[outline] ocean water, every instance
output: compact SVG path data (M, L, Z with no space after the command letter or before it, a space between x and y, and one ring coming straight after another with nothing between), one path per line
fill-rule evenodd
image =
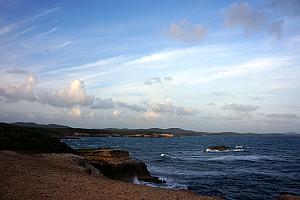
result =
M84 148L109 147L128 150L132 158L139 160L144 161L152 174L166 180L166 183L152 186L180 189L181 188L189 189L201 195L205 195L218 196L228 200L235 199L275 199L282 193L288 193L300 195L300 136L282 136L267 135L263 136L200 136L196 137L164 138L155 138L97 137L83 137L79 139L68 139L63 141L75 149ZM232 150L225 152L207 152L205 148L217 145L224 145L229 146ZM242 149L236 149L235 146L242 146Z

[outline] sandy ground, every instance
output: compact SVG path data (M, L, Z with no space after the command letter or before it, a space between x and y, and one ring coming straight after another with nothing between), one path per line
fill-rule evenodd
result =
M199 196L189 191L163 189L131 184L112 180L106 178L92 170L94 173L88 175L86 168L79 165L78 162L79 157L71 154L39 154L31 155L5 151L0 151L0 199L69 199L67 200L88 199L127 200L157 200L161 199L166 200L207 200L215 198Z

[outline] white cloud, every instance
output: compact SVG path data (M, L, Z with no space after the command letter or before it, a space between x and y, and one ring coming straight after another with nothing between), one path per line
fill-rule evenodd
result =
M186 115L194 115L198 114L199 111L195 109L191 108L187 108L180 106L182 107L177 107L176 110L176 115L181 115L179 116Z
M232 110L238 112L249 112L258 110L261 107L257 106L250 105L238 104L235 103L231 104L225 104L222 108L226 110Z
M160 113L159 113L152 111L148 111L144 113L144 118L147 120L158 120L160 117Z
M152 111L158 113L174 113L175 109L175 107L174 107L172 102L171 99L166 99L165 102L161 103L151 103L151 102L147 105L150 111Z
M16 77L11 77L11 79L19 79L19 78L23 79L22 81L16 80L16 82L12 83L3 83L3 87L0 87L0 96L4 97L6 100L11 101L16 101L23 100L34 101L36 100L36 96L34 92L34 87L38 82L36 78L34 76L27 72L22 70L11 70L13 71L8 71L9 74L10 72L13 76L16 75Z
M34 16L33 16L21 21L8 25L5 26L0 28L0 36L6 34L10 33L10 32L14 31L19 28L23 25L27 23L37 19L45 15L55 12L61 8L59 7L56 7L43 11L40 13Z
M184 42L197 42L202 41L206 33L206 30L203 25L199 24L192 24L190 21L186 20L182 20L180 21L174 22L170 24L167 34L171 37L179 41Z
M114 110L112 113L113 116L116 117L120 116L122 112L121 110Z
M58 90L51 92L46 92L39 95L40 101L44 103L46 103L53 106L62 107L70 107L76 105L78 105L87 106L92 104L94 100L94 96L88 96L85 91L83 84L80 80L73 80L69 85Z
M80 106L79 108L78 106L73 108L69 111L71 112L68 112L68 116L78 118L82 116L82 112L80 108Z

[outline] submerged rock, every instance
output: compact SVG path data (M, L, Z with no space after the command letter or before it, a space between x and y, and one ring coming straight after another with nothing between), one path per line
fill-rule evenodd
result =
M134 160L129 157L128 151L113 149L104 148L104 149L80 150L78 150L78 153L87 159L88 162L98 169L107 177L112 179L125 181L128 182L133 182L136 177L139 181L158 183L164 182L157 177L151 176L149 172L145 163L143 162Z
M300 200L300 196L293 195L289 194L285 194L280 196L279 195L278 200Z
M211 146L207 148L206 151L228 151L229 149L229 147L225 146Z

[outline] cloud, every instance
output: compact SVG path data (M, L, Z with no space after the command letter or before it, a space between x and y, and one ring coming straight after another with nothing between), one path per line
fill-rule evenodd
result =
M148 105L147 105L149 110L157 113L174 113L175 111L175 107L173 105L171 100L170 99L166 99L165 102L161 103L148 103Z
M199 111L195 109L191 108L187 108L180 106L182 107L177 107L176 110L176 114L181 116L184 115L193 115L198 114Z
M92 109L109 109L114 107L114 104L112 99L110 98L104 99L96 98L93 104L89 106Z
M164 80L169 81L174 81L174 78L170 76L166 76L168 77L164 77Z
M225 25L229 27L240 27L244 29L247 34L249 34L255 31L259 30L263 28L266 22L266 18L264 14L262 12L256 11L251 8L248 3L233 3L233 4L229 6L230 7L226 9L225 14L226 18L225 21Z
M158 120L160 117L160 113L159 113L152 111L148 111L144 113L144 118L147 120Z
M26 74L24 75L29 74L31 74L29 72L21 69L13 68L15 69L7 70L6 73L15 74Z
M300 15L300 1L298 0L273 0L271 4L271 5L284 14L288 16L295 16Z
M182 21L172 22L169 27L167 34L171 37L177 40L182 42L186 42L190 43L202 41L206 33L206 30L203 25L199 24L194 24L187 20L180 20Z
M248 3L232 3L225 11L225 24L227 27L234 28L239 28L243 29L246 35L249 35L255 32L260 31L267 31L278 39L280 39L280 38L282 34L282 28L285 21L281 19L281 20L276 21L272 22L266 17L266 13L265 12L252 9Z
M68 116L78 118L82 116L82 112L80 108L81 107L75 107L71 109L69 113L68 111Z
M213 106L217 104L211 102L206 105Z
M92 104L94 100L94 96L88 96L85 92L85 90L83 84L80 80L73 80L69 85L58 90L48 93L43 93L39 95L40 101L44 103L46 103L53 106L62 107L71 107L75 105L78 105L87 106Z
M162 82L169 82L174 81L174 78L170 76L168 76L163 78L157 77L153 77L149 79L147 79L144 83L144 85L146 85L150 86L158 84L161 85L164 83Z
M299 117L298 115L291 113L272 113L264 115L269 118L276 119L298 119Z
M222 108L226 110L232 110L238 112L249 112L258 110L261 107L257 106L250 105L238 104L234 103L232 104L228 104L226 103Z
M120 116L122 112L121 110L114 110L112 113L113 116L116 117Z
M137 104L130 104L123 102L116 102L116 105L120 107L124 108L138 112L143 112L147 111L147 108L144 107Z
M151 85L158 84L162 84L161 79L160 77L155 77L151 78L145 81L144 84L145 85Z
M0 96L4 97L6 100L11 101L16 101L23 100L34 101L36 100L36 96L34 92L34 87L38 82L36 78L32 75L25 71L12 71L7 73L17 74L22 75L20 76L24 79L22 82L18 83L10 84L5 87L1 87L0 90Z
M217 91L213 91L212 94L215 96L226 96L229 94L225 91L220 91L222 92Z
M282 19L277 21L276 21L270 24L269 28L269 32L273 35L278 39L280 39L282 35L282 28L285 22L286 21Z
M61 8L62 7L56 7L43 11L36 15L28 18L24 20L8 25L5 26L0 28L0 36L3 35L7 34L13 31L14 31L19 28L23 25L27 23L37 19L45 15L55 12Z

